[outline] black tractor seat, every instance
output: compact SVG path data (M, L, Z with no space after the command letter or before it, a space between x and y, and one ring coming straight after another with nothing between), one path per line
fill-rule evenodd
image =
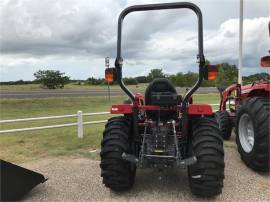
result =
M167 79L163 78L157 78L152 81L147 88L145 92L145 104L148 105L158 105L164 108L164 107L168 107L178 105L182 102L182 98L179 94L178 96L175 88L171 82ZM160 113L156 111L148 111L147 114L148 118L155 119L157 119L159 115L161 120L168 119L168 120L174 118L177 114L177 112L173 111L161 111Z

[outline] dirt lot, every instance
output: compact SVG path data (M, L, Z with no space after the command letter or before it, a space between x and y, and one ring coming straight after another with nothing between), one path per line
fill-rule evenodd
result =
M225 143L225 159L226 167L223 193L215 198L207 199L197 198L190 193L186 170L170 170L162 174L162 179L158 179L158 173L152 173L151 170L138 171L134 188L131 191L120 194L116 194L110 191L102 185L102 181L100 174L99 162L83 158L79 158L48 159L36 162L27 163L22 165L42 173L50 179L44 184L37 186L25 199L25 201L202 201L270 201L270 176L265 174L259 174L249 169L241 162L235 146L234 140Z

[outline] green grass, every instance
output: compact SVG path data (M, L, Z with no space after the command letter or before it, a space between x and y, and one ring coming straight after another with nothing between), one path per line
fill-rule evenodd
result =
M98 153L92 153L91 150L99 148L104 124L100 124L96 125L90 125L84 126L84 138L82 139L77 138L77 127L68 127L56 129L49 129L37 131L0 134L0 159L19 163L43 158L66 155L71 156L84 156L92 158L98 158ZM73 114L77 113L78 109L84 112L90 112L109 111L111 103L121 103L126 97L113 97L110 103L106 97L77 97L75 98L57 98L35 99L4 99L0 100L0 116L1 120L8 119L24 118L46 116ZM0 130L48 125L76 122L76 118L67 118L65 119L44 120L38 121L14 123L0 124ZM194 95L194 102L201 103L218 103L219 98L217 94L200 95ZM107 119L107 115L103 116L84 117L84 121L89 121Z
M103 123L98 125L88 125L84 127L84 140L77 139L77 127L70 127L55 129L49 129L37 131L12 133L0 135L0 159L4 159L15 162L23 162L43 158L50 156L69 155L80 155L97 157L88 151L99 147L103 127ZM76 98L57 98L35 99L4 99L0 100L1 120L9 119L35 117L71 114L76 114L78 110L82 110L84 112L92 112L109 111L111 103L122 103L124 97L112 97L111 102L108 101L106 97L80 97ZM29 127L59 124L64 123L71 123L76 122L76 118L66 118L64 119L42 120L38 121L0 124L0 130ZM85 122L86 121L108 119L107 115L103 116L84 117Z
M47 89L42 88L40 84L23 84L21 85L0 85L0 91L4 92L11 91L38 91L49 90ZM92 85L78 85L74 83L72 83L65 85L66 86L62 89L55 89L59 91L66 90L81 90L98 89L102 89L107 90L107 85L96 85L98 86ZM137 85L129 85L127 86L131 89L145 89L145 88L147 84L139 84ZM111 85L110 88L113 89L119 89L120 91L120 87L117 85Z
M92 112L107 111L110 109L111 103L123 102L124 97L112 97L111 102L108 101L107 97L103 96L96 97L72 97L50 98L38 99L40 98L34 99L2 99L0 102L1 119L21 118L28 117L32 117L52 115L71 114L77 113L78 109L85 112Z
M39 131L23 132L15 134L11 134L1 135L0 139L0 143L1 151L0 158L10 161L19 163L48 157L66 155L79 156L93 156L94 159L98 157L89 151L98 148L101 140L102 127L97 125L93 125L91 126L86 126L84 131L85 133L83 139L79 139L76 134L76 127L65 128L59 129L51 129Z
M198 103L211 104L215 104L219 103L220 99L219 94L211 93L207 94L197 94L193 95L193 103Z

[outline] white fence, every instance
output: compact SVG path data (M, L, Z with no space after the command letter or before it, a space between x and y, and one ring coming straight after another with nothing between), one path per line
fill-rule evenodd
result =
M18 132L29 131L47 129L58 128L74 126L77 126L77 130L78 138L83 138L83 126L86 125L104 123L108 122L106 121L108 120L103 120L93 121L83 122L83 116L87 116L104 115L110 114L110 112L106 112L86 113L81 112L83 111L78 111L77 114L66 115L56 116L41 117L31 118L18 119L6 120L0 120L0 124L7 123L24 122L42 120L56 119L67 118L77 118L77 122L73 123L60 124L56 125L51 125L36 127L26 128L12 129L4 130L0 130L0 134ZM209 104L212 106L217 106L220 104Z
M83 122L83 116L87 116L104 115L111 114L108 112L86 113L81 112L83 111L78 111L77 114L66 115L56 116L41 117L31 118L18 119L8 120L0 120L0 124L7 123L24 122L42 120L56 119L67 118L73 118L71 117L77 118L77 122L73 123L60 124L56 125L52 125L36 127L26 128L12 129L4 130L0 130L0 134L16 132L29 131L46 129L57 128L75 126L77 126L78 137L81 138L83 138L83 126L86 125L103 123L107 122L107 120L103 120L93 121Z

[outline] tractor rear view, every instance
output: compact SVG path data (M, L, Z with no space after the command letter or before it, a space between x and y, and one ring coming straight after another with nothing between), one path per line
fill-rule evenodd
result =
M131 101L131 104L115 104L111 106L111 114L122 114L108 120L104 130L100 153L101 159L101 173L104 185L114 191L122 191L130 189L134 183L137 168L143 169L148 168L159 171L173 167L184 168L188 168L188 174L191 190L194 194L202 196L214 196L222 193L224 174L224 157L223 142L219 128L213 114L211 106L202 104L194 104L191 98L192 94L199 88L204 79L214 79L217 75L217 68L214 66L206 66L203 51L203 38L202 15L200 10L195 4L180 2L176 3L155 4L132 6L127 8L120 14L118 22L117 55L115 63L115 68L108 68L104 71L107 81L117 81L121 88L128 96ZM184 96L178 95L176 89L170 81L166 79L156 79L151 82L147 88L144 97L140 94L133 94L124 84L122 80L122 68L123 62L121 50L121 45L122 23L125 16L131 12L170 9L179 9L184 8L193 10L198 18L198 53L199 73L198 80L194 85Z
M232 128L235 127L236 138L236 142L241 158L245 163L249 167L256 171L269 171L269 157L270 125L269 127L270 119L270 77L248 85L243 86L239 84L234 84L221 91L221 98L219 111L215 114L224 140L228 140L231 136ZM261 67L270 67L270 56L266 56L261 59Z

